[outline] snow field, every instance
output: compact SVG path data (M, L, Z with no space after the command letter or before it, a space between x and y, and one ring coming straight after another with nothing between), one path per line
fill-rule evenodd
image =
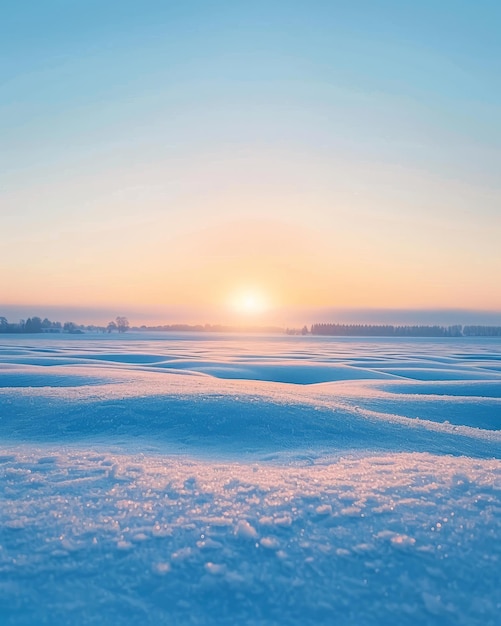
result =
M301 338L166 336L9 338L0 345L0 621L1 625L115 625L285 624L498 626L501 610L499 579L501 571L501 342L497 340L338 340Z

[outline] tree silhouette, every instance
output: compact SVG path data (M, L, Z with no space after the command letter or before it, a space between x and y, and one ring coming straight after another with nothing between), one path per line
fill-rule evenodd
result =
M122 316L117 316L115 321L116 323L116 329L117 327L119 333L121 333L126 332L129 328L129 323L127 318Z

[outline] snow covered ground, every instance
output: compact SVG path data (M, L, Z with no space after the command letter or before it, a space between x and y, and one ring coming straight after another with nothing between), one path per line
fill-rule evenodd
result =
M501 339L375 339L158 334L87 336L0 336L0 625L189 624L484 625L501 625Z

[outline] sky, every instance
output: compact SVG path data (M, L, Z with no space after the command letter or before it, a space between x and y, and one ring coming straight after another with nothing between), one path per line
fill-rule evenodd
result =
M187 322L222 322L254 319L287 322L287 310L466 309L501 313L501 177L501 39L498 32L501 4L497 1L319 1L99 1L28 0L3 6L0 50L0 307L67 307L141 313L141 319L176 318L182 310Z

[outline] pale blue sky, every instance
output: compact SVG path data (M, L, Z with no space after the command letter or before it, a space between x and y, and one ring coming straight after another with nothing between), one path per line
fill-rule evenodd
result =
M0 135L1 199L0 262L13 268L0 282L1 300L6 303L37 302L68 304L96 297L96 304L130 303L198 305L213 305L239 276L217 281L224 263L240 268L242 282L268 291L277 303L328 306L471 306L501 310L501 296L492 290L492 278L500 272L501 70L501 2L476 2L97 2L40 0L7 4L3 9L0 43ZM248 233L248 220L259 220L250 230L253 250L267 259L259 268L220 242L220 233ZM195 279L206 261L197 242L205 237L217 242L203 283L215 282L213 299ZM290 251L277 261L265 231L291 230ZM320 282L316 291L294 291L285 276L304 268L303 282ZM123 278L118 265L131 278L127 291L108 288ZM302 250L294 243L299 233L312 242ZM157 271L175 266L185 280ZM328 283L327 274L344 263L343 272ZM265 263L276 263L267 283L263 274ZM368 287L380 279L380 300ZM432 275L432 285L415 282L424 274Z

